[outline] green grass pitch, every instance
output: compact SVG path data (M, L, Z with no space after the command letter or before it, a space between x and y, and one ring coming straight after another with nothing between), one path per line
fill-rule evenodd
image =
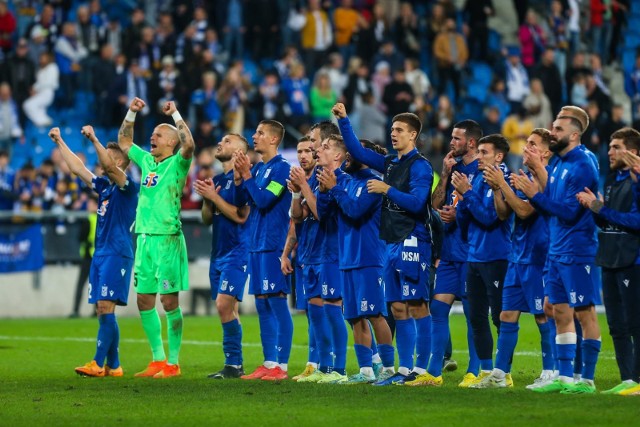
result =
M181 358L182 377L163 380L133 378L133 373L143 369L150 360L150 352L138 318L120 318L121 340L120 351L125 378L81 378L72 369L89 361L94 354L97 319L0 320L0 426L72 425L145 426L217 425L248 426L279 425L299 426L316 425L330 427L338 426L471 425L510 426L637 425L640 414L640 397L629 397L598 395L569 396L561 395L539 395L524 389L540 373L539 336L531 316L522 315L520 335L513 367L514 388L506 390L469 390L456 387L466 369L466 331L463 317L455 314L451 319L455 358L460 366L456 372L444 374L445 384L440 388L381 387L298 384L291 381L276 383L236 380L218 381L206 379L206 375L221 368L223 360L221 348L221 329L218 317L186 317ZM603 330L603 349L597 371L596 384L601 391L620 382L611 342L602 316L600 320ZM243 316L245 369L250 372L262 361L257 317ZM306 317L295 314L294 345L289 366L292 376L302 371L307 358ZM358 370L350 342L347 372L354 373Z

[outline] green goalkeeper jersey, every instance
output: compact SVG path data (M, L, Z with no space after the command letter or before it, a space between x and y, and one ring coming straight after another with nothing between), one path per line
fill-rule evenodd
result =
M141 168L141 178L139 198L136 214L135 233L139 234L166 235L181 233L181 223L180 216L182 191L193 159L184 159L179 153L171 156L157 163L153 156L134 144L129 151L129 158Z

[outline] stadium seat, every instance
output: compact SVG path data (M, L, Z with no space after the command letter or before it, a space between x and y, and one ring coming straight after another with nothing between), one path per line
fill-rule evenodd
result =
M636 55L637 55L637 49L633 48L625 48L622 54L622 66L624 71L630 71L634 68Z
M472 81L467 87L467 97L479 102L480 103L485 103L487 96L487 87L483 84L476 81Z

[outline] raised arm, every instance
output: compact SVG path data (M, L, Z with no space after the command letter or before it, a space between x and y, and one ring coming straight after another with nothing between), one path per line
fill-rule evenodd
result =
M345 144L349 152L355 160L370 167L383 174L384 172L385 157L371 150L364 148L358 139L353 130L346 112L345 106L341 103L338 103L333 107L332 112L338 120L339 128Z
M195 144L191 133L187 125L178 111L174 101L168 101L163 107L163 113L168 116L172 117L177 128L181 146L180 151L181 156L185 159L191 159L195 150Z
M128 155L129 150L133 144L134 125L136 114L144 108L146 104L142 99L135 97L131 102L127 113L118 133L118 144L123 152Z
M128 179L124 171L119 168L114 160L111 156L106 148L102 146L102 145L95 135L94 129L90 126L84 126L81 131L84 136L92 142L97 153L99 162L107 175L117 186L121 188L125 186Z
M69 148L61 137L59 128L55 127L49 131L49 136L59 149L62 157L69 167L70 171L79 177L86 184L90 187L92 187L92 181L95 176L73 152Z

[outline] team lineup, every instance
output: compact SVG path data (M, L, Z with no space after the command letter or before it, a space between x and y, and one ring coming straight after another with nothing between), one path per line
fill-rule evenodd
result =
M396 154L355 135L343 104L338 103L331 110L338 124L327 121L314 124L297 145L299 166L291 166L278 152L286 130L275 120L261 120L253 136L253 148L262 159L252 166L247 139L240 134L224 134L214 152L224 171L212 179L194 182L194 190L203 197L202 221L214 227L210 275L211 294L222 322L224 366L209 378L275 381L290 379L288 366L294 328L287 297L292 293L290 276L295 275L296 309L307 311L309 352L305 370L291 379L300 382L440 387L442 375L450 343L449 316L453 302L461 300L466 318L469 363L460 388L514 388L511 367L518 338L520 313L531 313L540 332L541 375L526 388L538 393L584 394L596 392L595 376L602 341L595 306L604 303L622 382L604 393L627 395L640 394L640 215L638 211L640 160L640 133L628 127L612 133L609 144L610 173L599 196L598 160L579 141L590 120L585 111L575 106L562 107L550 130L537 128L528 137L522 161L527 170L509 171L505 163L510 141L498 134L484 136L481 126L471 119L454 124L449 149L436 185L432 165L415 147L423 125L414 113L400 113L391 120L391 142ZM179 356L184 328L178 293L189 288L187 251L180 220L180 199L196 147L189 128L171 101L162 110L176 125L159 124L151 135L149 153L132 143L135 117L147 104L135 97L120 129L117 143L100 144L91 126L82 127L82 133L94 146L105 175L97 178L67 146L56 127L49 134L72 171L98 194L98 221L89 284L89 303L96 304L99 324L95 357L75 371L89 377L124 376L118 352L120 334L115 314L116 305L127 305L132 272L143 329L151 349L152 361L136 377L168 378L181 375ZM256 303L264 362L253 371L244 372L242 349L242 325L237 311L247 286ZM346 370L349 326L360 371L348 374ZM161 316L155 308L158 293L167 318L168 353L163 345ZM125 173L131 160L141 169L140 185ZM596 276L596 265L602 268L602 299ZM136 233L136 250L132 245L131 230ZM499 337L494 344L491 323Z

